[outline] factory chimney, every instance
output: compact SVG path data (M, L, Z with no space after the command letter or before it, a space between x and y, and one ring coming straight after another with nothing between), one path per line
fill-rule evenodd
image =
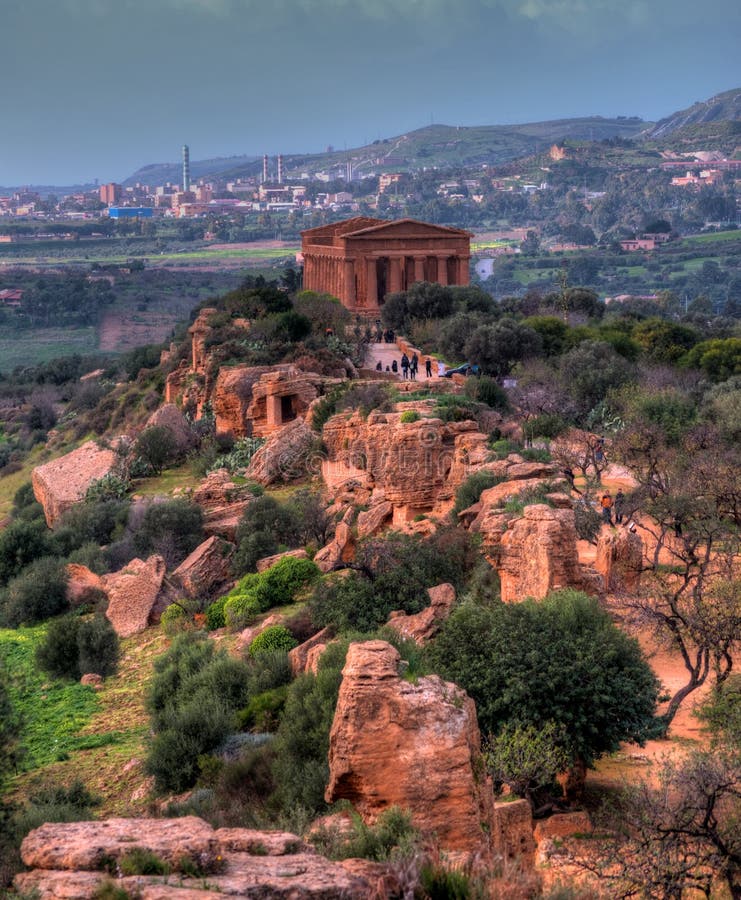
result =
M183 177L182 176L183 192L190 192L190 174L189 153L189 149L188 145L183 145L182 150L182 155Z
M268 179L268 155L264 153L263 158L262 183L267 183Z
M277 178L278 184L283 184L283 157L280 153L277 158Z

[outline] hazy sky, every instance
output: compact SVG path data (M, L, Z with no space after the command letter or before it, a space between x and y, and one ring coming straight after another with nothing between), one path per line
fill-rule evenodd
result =
M637 115L653 120L724 90L741 86L741 3L737 0L297 0L0 0L0 185L122 180L143 164L178 160L182 143L190 144L192 159L241 154L316 152L331 144L339 149L406 132L433 121L448 124L500 124L585 115Z

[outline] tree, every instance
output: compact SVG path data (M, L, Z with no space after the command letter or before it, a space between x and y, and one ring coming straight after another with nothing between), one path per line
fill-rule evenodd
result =
M134 534L133 541L136 552L142 556L152 553L158 553L164 556L169 568L181 561L198 546L204 538L203 527L203 512L199 506L184 499L176 499L163 502L156 502L148 506L141 522Z
M595 599L571 589L552 593L539 604L530 599L518 604L498 604L487 608L468 602L455 609L428 651L434 670L464 688L475 701L482 731L497 736L505 726L543 728L551 722L562 735L560 744L576 767L591 766L600 755L616 750L622 741L644 742L654 731L654 710L660 686L636 642L616 627Z
M542 341L540 335L532 329L510 318L506 317L491 325L483 325L476 329L465 344L465 353L469 362L480 366L484 373L497 377L502 377L508 374L515 363L532 356L536 356L542 349Z
M177 451L177 445L175 437L169 429L163 426L149 426L138 437L134 447L135 456L144 463L145 467L155 475L159 475L167 464L175 458Z
M559 374L562 385L569 393L581 411L585 415L606 397L607 391L621 386L633 378L632 366L615 351L609 343L602 341L586 340L562 356L559 363Z

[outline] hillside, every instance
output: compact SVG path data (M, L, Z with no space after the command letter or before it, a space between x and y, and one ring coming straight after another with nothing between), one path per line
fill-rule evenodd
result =
M664 138L690 126L701 125L723 122L739 122L741 118L741 87L717 95L707 100L698 102L659 121L646 133L648 138Z
M167 182L180 183L182 172L182 161L158 163L144 165L121 183L125 186L130 186L137 183L162 184ZM190 162L191 178L196 179L218 174L235 167L254 165L259 162L259 157L255 156L241 155L243 156L220 157Z

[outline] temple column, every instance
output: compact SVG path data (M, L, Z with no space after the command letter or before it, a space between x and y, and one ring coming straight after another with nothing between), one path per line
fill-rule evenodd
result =
M270 428L276 428L282 426L281 397L276 395L268 395L266 398L266 410L267 426Z
M425 257L414 256L414 275L415 281L421 282L425 280L425 275L424 271L425 267Z
M466 285L470 284L470 258L462 256L457 259L458 277L457 283L460 285Z
M377 269L376 268L377 262L375 258L368 258L366 262L367 270L367 305L370 307L376 307L379 305L378 300Z
M447 256L437 256L437 282L446 287L448 283L447 260Z
M398 257L389 257L389 292L394 293L398 293L401 289L401 264L402 260Z
M344 259L344 279L345 285L342 299L344 303L355 306L356 302L355 281L355 272L354 259Z

